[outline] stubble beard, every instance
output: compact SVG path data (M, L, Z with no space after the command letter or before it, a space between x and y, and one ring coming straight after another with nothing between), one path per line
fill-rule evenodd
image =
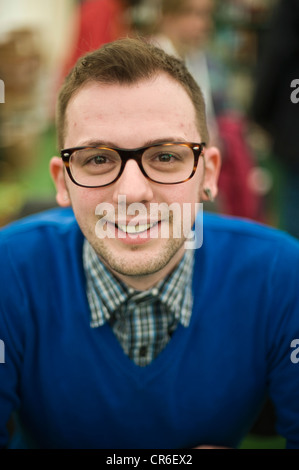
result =
M139 245L127 245L125 251L122 256L122 250L119 251L102 239L97 238L90 242L99 259L111 270L120 275L138 278L152 275L160 271L168 265L171 261L179 252L182 248L186 240L183 230L183 226L181 226L179 232L182 236L176 236L173 234L178 232L175 229L174 215L169 212L168 227L168 233L169 237L165 238L160 233L158 238L155 239L153 246ZM182 249L182 257L184 252Z
M123 257L115 255L112 248L108 247L102 240L98 240L95 244L91 244L97 255L104 263L110 269L121 275L135 277L147 276L155 273L161 270L168 265L168 264L184 244L186 238L170 238L165 241L165 245L161 246L160 251L158 248L155 257L149 248L148 252L141 250L139 246L132 246L128 251L128 256ZM130 256L130 261L127 260Z
M88 241L98 257L104 264L109 269L120 275L126 276L137 277L148 276L162 270L167 265L183 246L186 240L184 236L177 238L173 237L171 227L169 227L169 238L160 238L155 239L159 245L152 247L145 247L145 245L127 245L124 254L119 248L115 249L107 240L96 237L94 232L91 227L96 225L97 220L92 224L87 223L86 219L81 219L77 214L77 219L82 232L85 237Z

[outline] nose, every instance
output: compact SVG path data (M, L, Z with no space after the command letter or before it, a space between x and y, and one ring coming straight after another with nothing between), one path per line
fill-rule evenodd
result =
M118 196L126 196L127 205L136 202L150 202L153 198L153 192L150 181L143 175L136 161L131 159L126 162L125 167L121 176L115 184L115 188L113 196L113 200L116 204L118 201Z

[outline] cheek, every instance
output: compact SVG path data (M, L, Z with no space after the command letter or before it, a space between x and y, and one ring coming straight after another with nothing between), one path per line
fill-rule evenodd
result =
M74 212L81 218L88 217L95 214L96 209L97 205L103 202L108 202L112 200L110 195L110 200L106 190L105 192L103 189L95 188L96 189L88 188L82 188L78 187L70 191L70 196Z
M177 201L181 204L186 203L193 203L200 202L200 198L202 183L199 178L196 178L197 174L190 180L182 184L177 186L176 190L173 195L173 201Z
M199 208L200 207L195 204L200 202L200 188L200 182L195 179L189 181L173 187L166 197L164 197L164 201L170 206L174 203L173 208L174 212L172 212L174 218L175 224L182 225L187 228L185 233L184 229L185 236L192 226L195 219L196 214Z

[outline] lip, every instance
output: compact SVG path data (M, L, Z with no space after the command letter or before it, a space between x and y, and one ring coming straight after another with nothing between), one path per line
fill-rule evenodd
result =
M130 226L141 225L154 224L159 222L161 220L153 220L141 219L137 220L134 218L133 218L129 220L120 219L116 218L114 222L107 220L107 222L114 223L117 225L132 225Z
M143 232L137 233L129 233L124 231L119 228L117 224L107 221L107 229L113 231L115 237L110 237L116 239L122 243L129 245L139 245L147 243L151 241L159 238L159 234L161 223L160 219L158 222L154 223L155 224ZM134 225L138 225L135 222ZM123 225L129 225L128 224ZM139 220L138 223L139 225Z

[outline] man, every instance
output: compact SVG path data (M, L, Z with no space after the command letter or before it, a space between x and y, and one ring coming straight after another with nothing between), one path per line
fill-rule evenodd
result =
M1 232L0 309L0 335L5 347L5 362L0 365L0 400L1 446L51 448L150 448L237 447L252 425L268 393L276 406L278 431L286 438L288 447L299 447L298 365L296 361L296 340L299 336L299 250L298 243L286 234L244 221L205 215L202 225L200 201L216 196L220 159L218 149L209 146L201 92L183 64L179 60L140 40L124 39L107 45L81 59L66 80L58 100L58 138L62 156L51 159L50 169L57 188L57 202L63 207L13 223ZM10 443L5 426L12 413L16 416L16 431ZM194 227L197 232L193 249L190 239Z

